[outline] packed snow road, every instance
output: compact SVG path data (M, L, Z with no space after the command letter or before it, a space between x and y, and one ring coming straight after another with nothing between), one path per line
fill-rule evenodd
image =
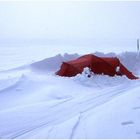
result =
M55 75L51 73L43 74L33 72L28 69L24 70L14 71L0 73L1 76L0 83L0 138L139 138L140 134L140 122L138 119L140 114L139 110L140 106L140 97L139 93L140 89L140 80L130 80L125 77L119 77L99 76L95 75L89 79L83 75L78 75L72 78L63 78Z

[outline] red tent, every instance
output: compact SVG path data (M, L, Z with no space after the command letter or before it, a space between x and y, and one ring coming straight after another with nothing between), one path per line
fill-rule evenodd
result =
M62 66L61 64L61 69L57 72L56 73L57 75L62 76L71 77L77 75L78 73L82 73L82 72L85 67L89 67L93 73L94 72L96 74L103 74L111 76L118 75L123 76L121 75L125 75L130 79L136 79L139 77L134 76L131 72L126 69L124 65L120 63L119 59L115 57L112 58L108 57L100 57L90 54L89 54L78 58L78 59L66 62L63 62ZM115 69L119 68L119 71Z

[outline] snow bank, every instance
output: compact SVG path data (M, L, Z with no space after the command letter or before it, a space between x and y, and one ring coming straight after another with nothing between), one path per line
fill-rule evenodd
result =
M117 76L111 77L107 75L98 75L94 74L93 76L89 78L84 76L85 75L78 74L77 76L73 77L74 81L76 81L76 82L81 84L85 86L94 87L98 88L100 89L109 87L118 86L122 84L130 82L131 84L132 80L129 79L125 76Z
M98 56L105 57L109 57L107 56L112 57L118 57L120 60L123 65L124 63L124 66L126 66L128 70L129 70L135 74L139 74L140 72L140 57L139 53L135 52L125 52L118 54L113 53L109 53L105 54L100 52L95 52L94 54Z
M132 98L132 94L135 88L140 85L139 79L134 81L130 80L125 77L112 77L101 75L94 75L94 78L83 77L83 75L77 75L76 77L68 78L62 78L58 76L51 75L40 75L32 72L30 73L26 73L13 82L13 86L6 87L5 90L0 91L0 137L3 138L137 138L136 130L130 131L129 134L126 134L127 129L129 129L129 123L135 124L133 122L139 119L135 119L137 112L131 119L130 114L134 111L129 111L129 106L126 106L126 110L121 107L130 102L131 106L134 101L133 99L139 95L134 93ZM139 106L139 101L138 99L137 104L135 99L135 104L131 107L138 108ZM139 87L135 91L135 93L139 92ZM128 111L128 114L122 113L123 112ZM111 112L113 114L109 120ZM130 94L127 94L128 90ZM118 118L117 116L123 116ZM138 123L137 125L138 129L139 127ZM119 134L122 129L123 131ZM126 95L123 97L124 93ZM118 109L116 112L116 108Z
M60 67L62 63L62 62L67 61L78 58L80 56L77 54L69 54L65 53L63 56L61 55L60 54L53 57L47 58L43 60L36 62L32 64L31 63L31 68L34 70L50 71L57 71Z
M111 77L106 75L97 75L93 74L90 78L83 74L78 74L77 76L69 78L55 75L54 73L60 66L62 62L77 58L80 56L76 54L72 55L66 54L64 56L58 55L32 64L24 69L24 68L0 72L0 138L7 138L11 139L16 138L40 138L60 138L60 139L64 138L68 139L81 138L87 139L88 138L140 138L140 123L139 118L140 114L139 112L140 106L139 102L140 80L130 80L124 76L120 77L120 76ZM133 69L133 72L139 73L139 57L136 57L136 53L126 53L117 55L113 53L105 54L96 52L96 55L101 56L118 56L122 60L124 64ZM45 73L39 73L35 70L47 72ZM137 64L133 62L137 60Z
M76 59L77 58L82 55L74 54L69 54L65 53L67 54L62 55L64 56L60 55L60 54L53 57L44 59L44 60L33 63L30 65L32 69L32 70L45 71L53 71L55 72L60 69L60 67L62 63L63 62ZM139 75L140 71L140 55L137 54L139 53L133 52L127 52L119 54L111 53L103 54L105 53L98 52L94 52L96 53L92 53L94 54L101 57L118 57L122 63L123 64L132 72L137 75Z

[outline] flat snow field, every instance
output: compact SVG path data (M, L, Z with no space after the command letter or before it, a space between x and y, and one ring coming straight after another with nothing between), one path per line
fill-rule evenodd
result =
M90 79L80 74L74 77L69 78L56 76L54 73L57 68L44 71L43 72L35 67L39 66L36 64L34 65L30 65L11 70L3 71L0 72L0 138L16 139L25 138L40 138L38 139L47 138L51 139L56 138L76 139L80 138L85 139L90 138L94 139L101 138L140 138L140 80L128 80L125 76L121 77L117 76L115 77L111 77L103 75L93 75ZM42 66L42 62L37 62L41 64Z

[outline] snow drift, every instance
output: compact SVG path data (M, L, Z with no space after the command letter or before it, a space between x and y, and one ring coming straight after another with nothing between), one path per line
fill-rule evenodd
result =
M33 70L48 71L55 71L59 70L60 67L63 62L73 60L81 56L82 55L74 54L67 54L67 53L63 55L60 54L53 57L47 58L43 60L33 63L30 65ZM105 54L100 52L97 52L93 53L93 54L100 57L115 57L119 58L123 65L127 68L129 68L127 69L133 72L131 73L138 74L139 74L140 62L140 58L138 53L134 52L126 52L118 54L113 53L109 53Z
M140 138L140 123L139 119L140 113L139 111L140 107L140 98L139 94L140 88L140 80L128 80L125 76L119 77L118 76L112 77L101 75L95 75L89 79L83 74L79 74L74 77L68 78L62 78L54 74L63 61L77 58L80 55L67 55L63 56L59 55L55 57L45 59L34 63L25 67L18 68L11 70L0 72L0 138L18 139L19 138L40 138L66 138L68 139L81 138L85 139L90 138ZM139 62L134 61L140 59L131 53L127 53L122 56L120 54L119 58L123 61L124 65L132 66L132 72L139 74ZM98 55L107 55L101 53ZM117 55L112 53L109 55Z

